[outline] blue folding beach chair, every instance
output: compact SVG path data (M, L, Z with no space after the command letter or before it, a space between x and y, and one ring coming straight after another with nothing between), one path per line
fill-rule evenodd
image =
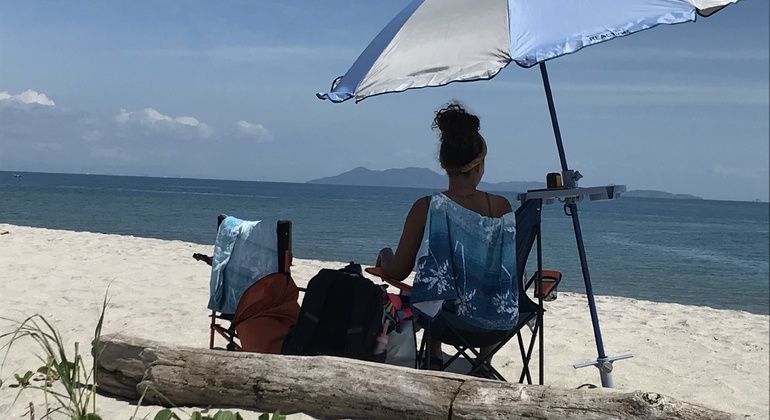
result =
M426 329L418 353L418 360L423 361L430 352L428 336L454 347L456 353L439 366L434 365L430 367L445 370L461 357L472 365L469 374L499 380L505 380L502 374L491 365L492 357L512 339L517 338L522 360L522 369L518 382L531 384L532 380L529 368L535 345L539 341L539 383L543 385L543 318L545 311L543 302L555 298L556 288L561 280L561 272L553 270L543 270L540 234L540 228L542 204L541 200L527 200L516 211L516 260L519 302L519 313L516 325L511 330L468 331L452 324L452 316L444 316L440 313L432 322L426 322L426 318L420 318L420 324ZM536 242L537 270L529 280L525 278L527 260ZM489 352L482 355L478 349L492 346ZM523 333L530 329L530 336L527 343ZM527 292L532 285L534 301ZM423 366L428 367L431 363L427 359Z

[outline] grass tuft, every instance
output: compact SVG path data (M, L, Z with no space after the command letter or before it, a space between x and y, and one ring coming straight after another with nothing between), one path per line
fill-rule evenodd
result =
M49 418L53 413L62 412L72 420L103 420L97 412L97 386L95 378L100 353L92 353L93 364L89 367L85 363L78 342L74 343L74 354L68 354L63 338L57 329L42 315L35 314L20 322L1 318L18 324L12 332L0 334L0 341L8 341L0 347L0 351L5 350L0 369L4 366L12 347L21 340L33 339L43 352L44 356L36 356L43 363L36 370L14 375L19 389L13 403L18 400L22 392L29 389L42 391L45 396L45 413L41 418ZM195 411L190 414L190 420L244 420L239 413L221 410L212 415ZM106 292L94 334L92 345L93 352L100 352L103 347L100 340L108 300ZM181 420L180 416L165 407L155 414L153 420ZM277 410L271 415L267 413L260 415L259 420L286 420ZM131 418L135 420L144 398L143 393ZM31 402L27 413L34 420L34 407ZM62 391L53 386L55 382L61 383ZM4 383L0 379L0 387Z
M68 354L63 338L57 329L42 315L35 314L20 322L14 330L0 335L0 340L8 340L0 349L4 349L3 366L14 345L21 340L31 339L35 341L46 357L36 356L44 364L34 371L28 371L22 375L15 374L20 390L13 402L16 402L23 391L27 389L41 390L45 396L46 413L44 418L55 412L62 412L74 420L102 420L96 412L96 397L97 387L94 378L99 355L93 355L93 365L87 366L82 356L79 342L74 343L74 354ZM98 343L103 324L105 312L108 302L106 292L100 315L94 334L94 341ZM36 373L43 376L42 384L33 380ZM60 391L54 388L53 383L58 381L62 385Z

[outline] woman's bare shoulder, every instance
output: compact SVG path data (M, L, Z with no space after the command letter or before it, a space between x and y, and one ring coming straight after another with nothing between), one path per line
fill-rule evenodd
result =
M413 207L423 209L421 208L427 209L430 205L431 199L432 201L432 196L425 196L418 199L414 202Z
M412 216L426 216L430 205L431 196L426 196L418 199L414 202L410 210L409 215Z
M507 198L503 196L490 193L489 196L493 211L495 217L499 217L512 211L512 207L510 202Z

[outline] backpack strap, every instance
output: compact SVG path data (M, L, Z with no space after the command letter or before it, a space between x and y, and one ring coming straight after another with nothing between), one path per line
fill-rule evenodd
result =
M350 355L356 355L364 360L372 360L374 340L381 331L383 322L382 315L382 289L360 274L351 274L354 291L354 296L361 297L353 302L349 326L346 337L346 348ZM372 312L380 314L377 321L372 321Z
M314 277L309 281L299 316L294 329L288 341L282 350L282 354L303 354L305 347L314 335L320 319L326 301L333 283L334 276L329 276L329 272L334 270L323 269Z

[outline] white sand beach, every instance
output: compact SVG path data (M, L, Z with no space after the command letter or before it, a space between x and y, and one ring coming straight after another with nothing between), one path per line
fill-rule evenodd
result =
M208 303L210 267L190 257L195 252L211 254L213 246L123 236L33 228L0 224L0 303L1 317L19 320L40 313L55 326L70 345L78 341L87 354L106 291L109 299L103 334L122 333L170 344L206 348L208 344ZM621 390L642 390L664 394L692 403L756 419L770 419L770 317L743 312L645 301L598 295L597 303L607 355L633 354L634 358L617 362L614 371L615 387ZM596 350L585 295L559 292L558 299L548 303L545 324L545 383L574 389L585 384L600 385L599 372L592 367L575 370L573 364L596 359ZM40 418L45 410L41 391L24 390L18 398L13 374L38 369L42 353L31 341L14 345L0 371L0 418L29 418L28 409L31 402ZM96 409L104 419L129 419L137 407L131 402L99 395ZM512 342L494 359L508 380L517 380L521 364L516 344ZM338 268L344 264L295 259L292 271L297 284L304 285L320 268ZM138 418L151 418L161 407L147 406L138 409ZM0 332L13 331L14 323L2 318ZM237 410L247 419L256 419L259 414L246 410ZM298 413L289 418L306 418Z

